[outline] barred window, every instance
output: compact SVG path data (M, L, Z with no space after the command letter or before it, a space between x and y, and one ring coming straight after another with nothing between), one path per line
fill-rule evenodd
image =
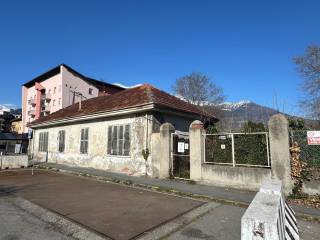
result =
M58 133L58 151L60 152L64 152L65 150L65 130L60 130Z
M41 132L39 135L39 151L42 152L47 152L48 150L48 132Z
M130 126L128 123L127 125L123 125L109 126L108 129L108 146L107 153L110 155L129 156L130 152Z
M81 128L81 132L80 147L80 153L85 154L89 153L88 152L88 148L89 134L89 128L83 128L82 130Z

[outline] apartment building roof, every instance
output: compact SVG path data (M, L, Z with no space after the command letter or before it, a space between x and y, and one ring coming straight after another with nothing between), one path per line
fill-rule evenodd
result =
M100 92L106 91L110 91L114 93L122 90L125 89L119 86L104 82L105 81L100 81L83 75L69 66L65 64L61 64L57 66L40 75L24 84L22 85L26 87L31 87L35 85L36 82L41 82L46 80L51 77L55 76L61 72L61 66L65 67L68 71L75 75L79 77L90 84L98 88Z

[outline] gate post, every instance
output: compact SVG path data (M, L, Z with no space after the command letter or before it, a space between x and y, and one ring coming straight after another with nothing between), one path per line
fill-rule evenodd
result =
M271 166L272 178L275 179L281 180L283 184L285 194L289 194L292 190L291 169L291 163L289 139L289 125L287 120L284 115L280 114L275 114L270 118L268 123L270 144Z
M165 123L161 125L160 130L160 143L161 151L159 151L160 156L159 158L160 162L159 177L162 178L168 178L169 176L170 167L171 151L171 134L175 132L175 129L173 125L169 123Z
M201 121L196 120L191 123L189 130L190 152L190 179L195 180L201 180L202 178L202 164L204 161L204 139L203 135L205 132L203 124Z

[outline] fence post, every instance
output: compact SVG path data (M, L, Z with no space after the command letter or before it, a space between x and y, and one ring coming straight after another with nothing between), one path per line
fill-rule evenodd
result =
M171 134L175 132L175 129L173 125L169 123L165 123L161 125L160 130L160 145L161 151L159 151L160 155L159 159L160 161L159 177L162 178L168 178L169 176L170 167L171 155Z
M275 114L270 118L268 123L269 133L270 145L271 165L272 179L277 179L282 181L284 189L284 193L287 194L291 193L292 188L290 156L289 143L289 125L287 119L281 114Z
M204 138L203 134L205 134L205 132L203 124L201 121L196 120L191 123L189 130L190 152L190 179L195 180L201 180L202 176L202 170L201 172L202 164L204 161Z

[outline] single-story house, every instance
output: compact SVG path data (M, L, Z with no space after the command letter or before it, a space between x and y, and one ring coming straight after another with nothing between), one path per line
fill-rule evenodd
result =
M147 84L136 87L124 90L109 96L102 96L86 100L75 104L32 122L29 127L33 129L33 142L31 146L31 151L35 160L40 161L45 161L64 164L102 169L139 175L145 173L145 163L141 151L146 148L150 149L151 134L159 132L161 124L169 121L178 131L189 131L189 127L192 121L207 119L211 121L217 121L214 117L201 109L176 97ZM149 175L157 176L156 170L151 166ZM149 156L148 162L152 165L152 160Z

